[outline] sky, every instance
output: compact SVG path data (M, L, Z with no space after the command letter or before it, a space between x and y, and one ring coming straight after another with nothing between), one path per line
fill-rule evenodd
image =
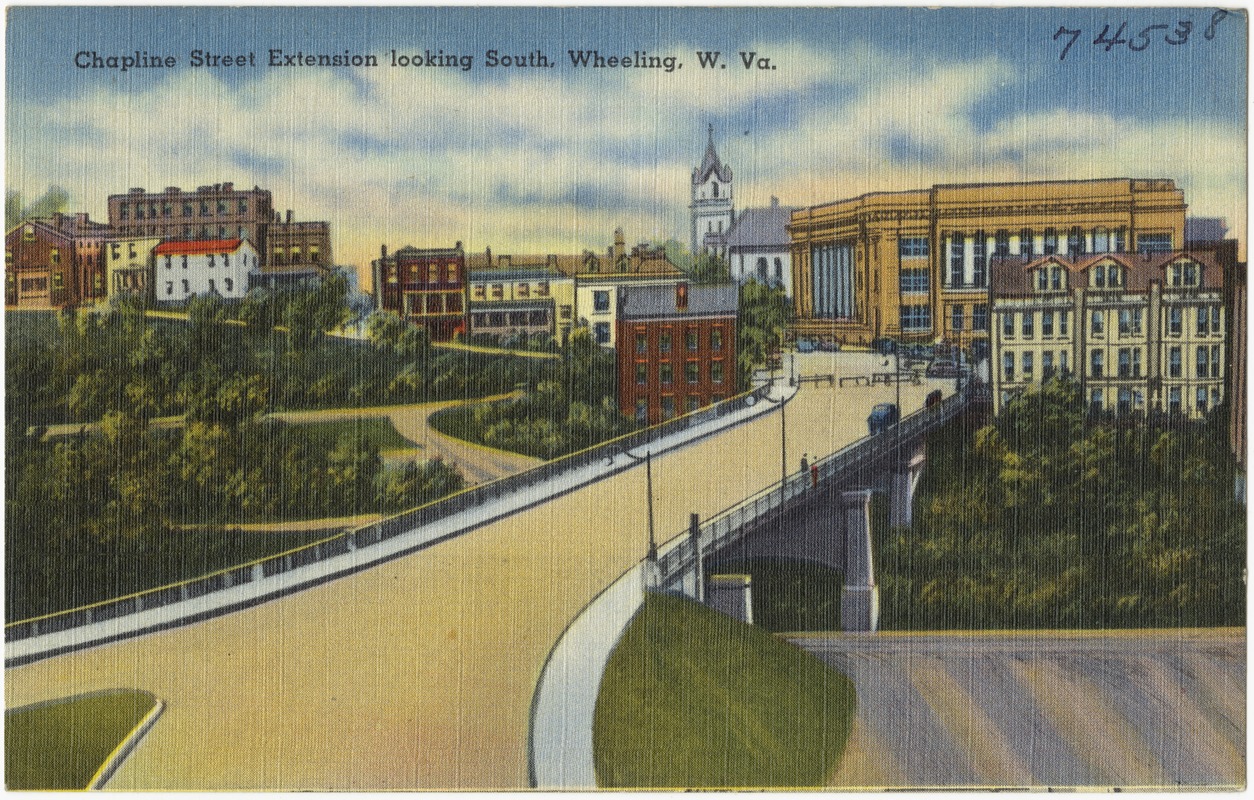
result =
M1190 215L1225 217L1244 248L1247 192L1247 20L1241 11L1215 21L1214 9L980 8L338 8L116 7L9 7L6 31L6 189L33 199L54 183L70 191L70 208L104 220L108 194L228 182L271 189L276 209L293 209L295 219L331 221L336 262L366 268L381 246L447 247L461 240L469 252L524 253L603 251L621 226L629 242L689 238L690 178L705 149L710 124L720 156L734 170L735 207L817 204L867 193L953 183L1117 177L1168 177L1184 189ZM573 67L569 50L621 56L674 56L680 68ZM380 67L267 66L272 48L286 54L373 55ZM473 66L391 66L393 53L471 56ZM175 65L125 70L75 65L138 52ZM487 50L510 56L544 55L551 67L487 67ZM254 66L191 66L194 52L253 56ZM697 52L718 51L724 67L702 69Z

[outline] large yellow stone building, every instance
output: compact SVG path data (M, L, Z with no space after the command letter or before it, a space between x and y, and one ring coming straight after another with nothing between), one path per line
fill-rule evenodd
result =
M1166 252L1184 247L1185 197L1171 179L1118 179L941 185L919 190L875 193L794 211L788 229L791 237L796 335L834 339L847 344L868 344L880 337L917 341L950 341L967 347L976 342L987 343L989 323L989 263L996 256L1078 255L1107 252L1142 251Z

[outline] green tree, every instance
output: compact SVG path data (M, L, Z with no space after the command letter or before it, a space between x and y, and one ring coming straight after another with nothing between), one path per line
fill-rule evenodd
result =
M6 231L27 220L48 217L57 212L64 211L69 201L69 193L63 188L56 185L51 185L46 192L29 205L24 205L24 200L20 192L10 190L6 192Z

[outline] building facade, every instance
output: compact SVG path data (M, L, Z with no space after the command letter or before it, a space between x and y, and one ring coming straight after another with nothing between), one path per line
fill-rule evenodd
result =
M103 255L105 264L107 293L108 297L131 295L146 299L154 299L154 249L162 242L158 239L134 237L111 239L105 243Z
M510 257L503 256L502 266L494 269L470 270L469 285L470 332L474 334L512 335L521 333L527 335L546 334L561 342L566 342L574 322L575 280L543 262L539 267L524 262L520 267L508 267Z
M289 209L284 216L274 210L271 191L255 186L251 189L237 189L232 182L197 187L196 191L184 191L177 187L167 187L163 192L148 192L142 188L132 188L125 194L109 195L108 200L109 224L123 237L155 237L163 240L204 241L247 240L257 249L263 272L275 271L279 283L283 282L283 274L295 271L312 274L329 269L333 264L328 222L295 222Z
M381 258L371 262L376 308L397 313L402 319L425 328L431 341L444 342L468 331L468 287L465 255L461 243L457 242L453 248L433 248L423 249L406 246L389 255L386 245L381 248Z
M244 298L255 277L260 274L259 255L255 247L246 240L174 241L163 242L153 249L154 269L153 291L156 302L182 303L194 296L216 295L231 300Z
M614 231L614 244L602 255L586 252L575 275L576 311L579 324L589 328L596 343L610 349L616 346L619 309L616 299L619 287L656 285L672 287L686 278L686 274L670 261L663 248L641 243L628 250L622 228Z
M716 151L713 139L713 125L709 129L709 139L701 164L693 170L691 182L691 228L690 251L695 256L705 252L725 258L727 252L725 239L735 218L732 171L730 165L723 164Z
M992 268L991 307L992 339L991 376L995 408L998 412L1014 394L1059 372L1071 373L1079 382L1084 399L1093 411L1160 413L1199 419L1224 401L1228 367L1227 314L1224 289L1225 271L1210 252L1149 253L1124 253L1030 256L995 259Z
M103 248L113 232L108 225L91 221L86 213L70 215L57 213L48 218L25 221L6 233L6 306L48 308L63 308L104 301L107 295Z
M669 285L619 286L614 300L618 309L616 354L620 411L642 423L654 424L698 409L737 394L736 335L738 292L737 284L697 285L680 282Z
M787 296L792 297L791 245L787 228L793 208L780 206L777 197L771 197L771 205L766 208L747 209L740 214L725 239L729 269L731 279L741 284L754 280L765 285L783 288Z
M1170 179L1121 179L944 185L914 191L875 193L792 212L790 225L796 335L831 337L845 343L866 344L882 338L988 346L990 322L988 300L990 259L1006 256L1079 255L1109 252L1169 252L1184 247L1185 204L1183 194Z

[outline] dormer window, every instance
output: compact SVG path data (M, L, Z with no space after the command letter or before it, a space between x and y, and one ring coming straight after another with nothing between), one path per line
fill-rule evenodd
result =
M1045 268L1041 268L1036 271L1037 280L1036 281L1036 288L1040 291L1047 291L1049 288L1049 273Z

